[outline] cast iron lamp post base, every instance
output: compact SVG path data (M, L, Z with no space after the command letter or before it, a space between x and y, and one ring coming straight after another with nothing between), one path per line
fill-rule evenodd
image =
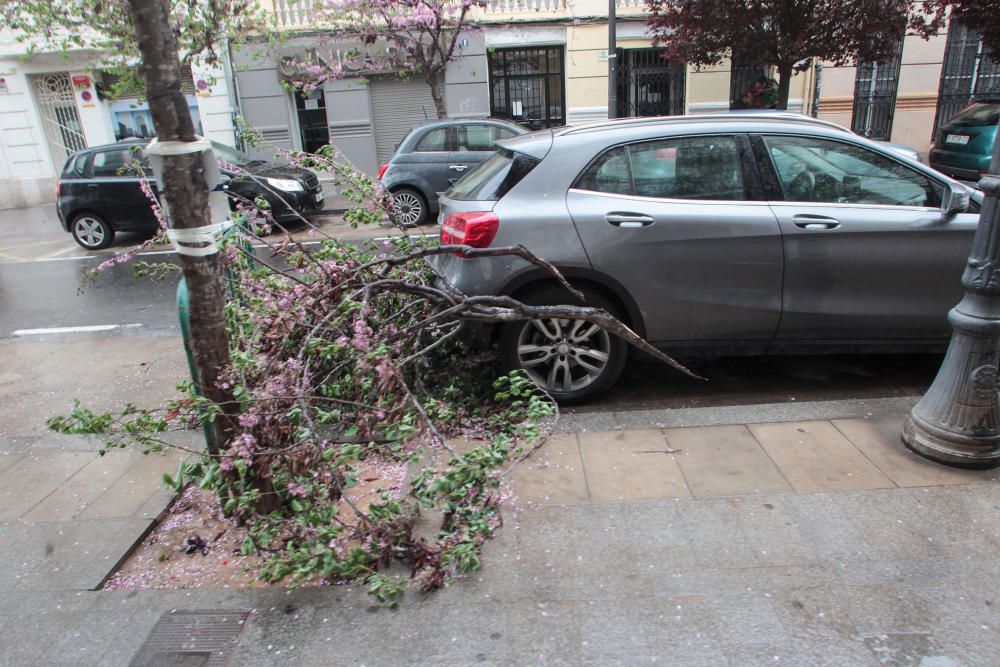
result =
M948 314L953 333L945 359L933 383L905 423L902 438L906 446L923 457L952 466L972 468L990 468L1000 466L1000 402L998 398L998 364L1000 360L1000 176L988 175L979 184L986 195L968 262L962 277L965 294L962 301ZM1000 140L992 157L991 174L1000 172Z

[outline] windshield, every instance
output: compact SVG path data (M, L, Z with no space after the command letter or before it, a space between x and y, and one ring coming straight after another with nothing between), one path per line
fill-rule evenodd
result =
M974 103L952 118L949 124L967 126L977 126L996 125L1000 119L1000 103Z
M244 167L256 164L260 164L262 160L253 159L246 154L232 147L213 141L212 142L212 147L217 159L230 164L240 167Z
M502 148L462 178L445 195L455 200L472 201L498 201L529 173L539 163L537 159Z

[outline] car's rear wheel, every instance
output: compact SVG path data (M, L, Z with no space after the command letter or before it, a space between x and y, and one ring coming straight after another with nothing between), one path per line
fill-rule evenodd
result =
M600 395L612 387L622 372L627 356L627 343L596 325L584 320L564 318L551 318L506 324L500 332L499 349L502 362L508 370L521 369L561 403L573 403L585 401ZM550 288L521 298L528 305L567 305L574 304L602 308L617 318L621 316L618 308L606 298L597 293L587 291L585 303L576 302L563 288Z
M393 214L397 222L408 227L418 226L424 224L428 216L428 206L422 195L414 189L402 188L392 192L392 200Z
M73 238L78 244L87 249L94 250L106 248L113 243L115 236L114 230L100 217L91 213L85 213L77 216L72 220L70 227Z

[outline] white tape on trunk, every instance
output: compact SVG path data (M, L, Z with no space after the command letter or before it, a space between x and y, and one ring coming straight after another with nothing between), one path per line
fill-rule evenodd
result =
M213 224L192 229L168 229L167 234L178 254L190 256L206 256L219 252L218 242L223 232L232 225L228 197L223 188L224 180L216 161L210 140L199 136L192 142L154 140L146 147L146 153L161 193L164 192L163 165L163 158L201 153L205 180L209 190L210 216ZM161 207L166 220L172 220L166 196L159 196Z
M225 231L234 225L230 219L215 224L188 229L168 229L167 233L178 254L190 256L205 256L213 254L219 250L218 242Z

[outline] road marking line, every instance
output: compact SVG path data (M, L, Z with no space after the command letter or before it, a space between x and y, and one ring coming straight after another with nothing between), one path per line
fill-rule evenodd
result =
M0 248L0 251L14 250L16 249L33 247L43 245L51 245L57 243L62 243L64 242L63 238L58 240L38 241L26 244L21 244Z
M22 336L73 333L84 333L116 330L114 329L134 328L144 326L140 323L133 323L121 325L116 324L104 325L74 326L68 327L59 327L32 329L24 329L13 331L11 336Z
M0 253L0 258L5 258L9 260L13 263L25 263L30 260L1 252Z
M32 259L36 261L52 258L63 254L79 248L80 247L74 244L58 250L50 252Z
M59 257L49 257L32 260L32 261L37 262L69 261L91 259L98 257L94 255L87 255L85 256Z

